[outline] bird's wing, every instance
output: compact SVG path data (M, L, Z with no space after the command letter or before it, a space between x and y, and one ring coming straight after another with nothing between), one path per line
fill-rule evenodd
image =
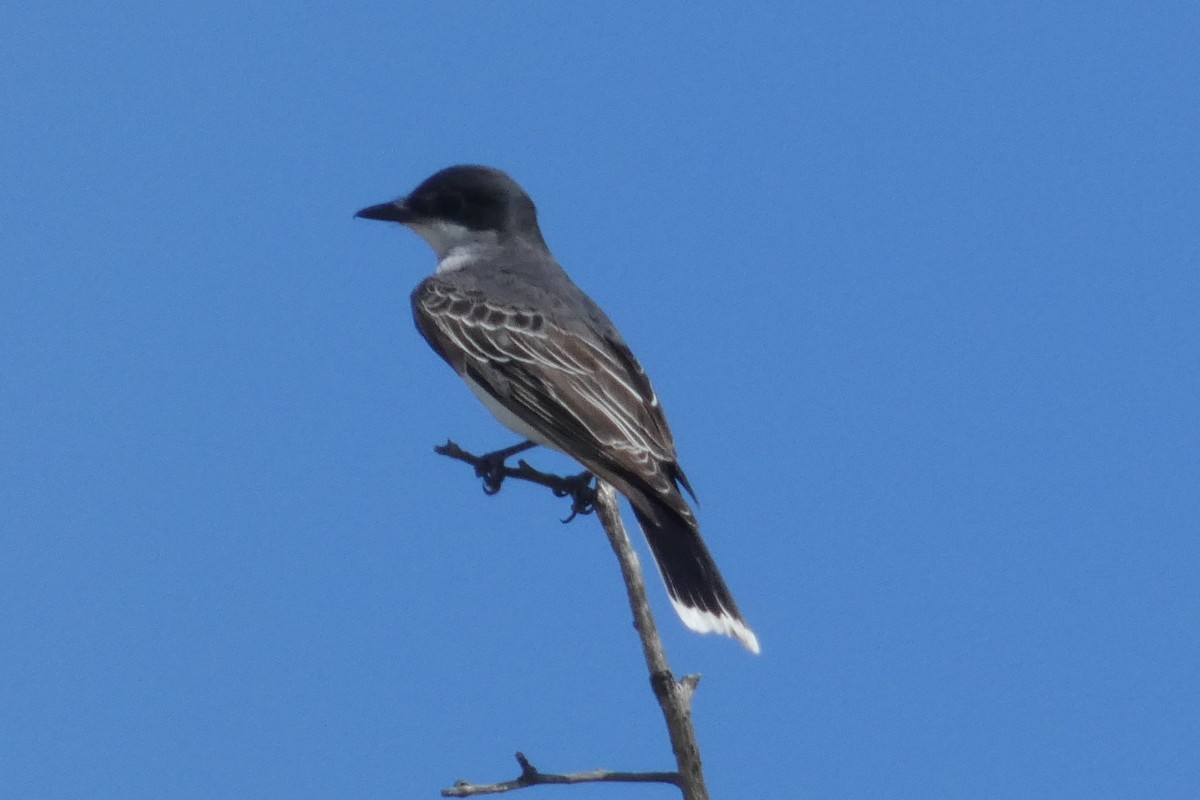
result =
M590 468L606 466L637 477L661 495L674 494L676 480L691 491L677 463L673 440L657 398L643 370L622 340L613 335L567 329L535 309L493 301L482 292L434 279L426 279L412 295L416 325L433 348L456 369L479 384L502 405L560 449Z

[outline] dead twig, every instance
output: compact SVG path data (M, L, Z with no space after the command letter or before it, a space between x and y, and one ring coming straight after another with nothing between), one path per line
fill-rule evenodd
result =
M457 781L453 787L442 790L441 794L445 797L465 797L488 794L495 794L532 786L548 784L568 784L600 782L645 783L667 783L679 786L679 777L678 773L656 772L635 773L631 772L620 772L600 769L587 772L564 774L541 773L528 760L523 753L517 752L516 757L522 771L518 778L506 782L486 784L474 784L464 781Z

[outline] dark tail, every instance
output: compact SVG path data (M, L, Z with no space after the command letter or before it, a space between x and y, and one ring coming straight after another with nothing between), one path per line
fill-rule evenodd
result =
M630 503L648 542L676 612L686 627L700 633L720 633L737 639L749 650L756 654L761 652L757 638L745 622L713 559L701 537L695 519L689 510L685 514L656 498L650 498L645 501L654 507L654 517L639 508L637 503Z

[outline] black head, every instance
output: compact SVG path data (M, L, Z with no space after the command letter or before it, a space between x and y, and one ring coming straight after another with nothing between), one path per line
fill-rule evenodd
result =
M407 196L391 202L365 208L357 213L356 217L400 222L416 229L432 225L449 224L477 232L494 232L502 236L513 234L533 235L541 241L534 203L521 187L503 171L486 166L460 165L444 169L429 177Z

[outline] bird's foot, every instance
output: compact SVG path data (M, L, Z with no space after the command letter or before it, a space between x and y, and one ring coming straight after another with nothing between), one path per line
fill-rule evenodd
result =
M539 471L522 459L515 468L504 463L510 457L537 445L527 440L511 447L478 456L469 453L450 440L443 445L435 446L434 450L439 454L470 464L478 477L482 479L484 492L489 495L497 494L506 478L514 478L539 484L550 488L556 497L571 497L571 513L562 523L571 522L576 516L592 514L595 509L596 488L594 475L586 471L573 476L565 477Z
M526 441L513 446L499 450L476 457L473 465L476 475L483 480L483 489L486 495L494 495L500 490L507 473L506 460L510 457L536 446L534 442Z
M562 479L562 485L552 491L558 497L570 497L572 501L570 515L561 521L565 524L571 522L576 516L592 514L595 510L596 488L593 475L586 471L577 475Z

